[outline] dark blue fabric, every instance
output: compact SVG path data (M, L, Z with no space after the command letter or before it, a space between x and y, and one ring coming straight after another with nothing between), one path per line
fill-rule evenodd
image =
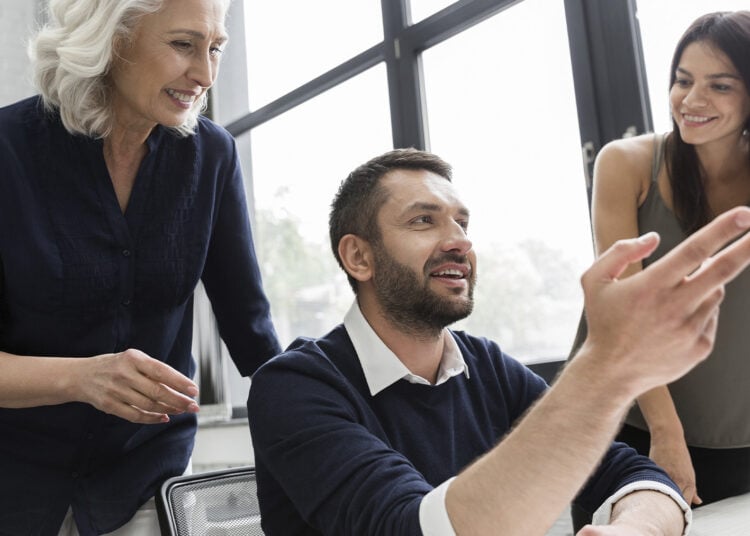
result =
M84 357L136 348L192 377L196 367L191 355L192 333L192 296L197 283L202 278L217 318L220 332L241 374L247 375L280 350L261 283L251 235L243 183L234 141L226 131L202 117L195 136L179 138L158 126L147 139L148 153L141 164L126 212L121 212L103 157L101 141L66 133L57 115L45 112L36 96L0 110L0 351L23 355ZM137 425L103 413L83 403L23 409L0 409L0 534L55 534L70 504L82 535L109 532L125 523L165 478L183 473L191 453L196 425L195 416L181 415L162 425Z
M340 326L319 340L298 339L282 354L261 367L253 379L248 400L249 422L253 440L263 527L268 536L313 535L421 535L418 516L421 497L494 446L547 388L544 381L524 366L501 352L496 343L461 332L453 332L470 372L470 379L461 374L438 386L418 385L401 380L372 397L345 327ZM655 480L677 488L651 461L620 442L612 446L576 501L587 509L597 506L622 486L641 479Z

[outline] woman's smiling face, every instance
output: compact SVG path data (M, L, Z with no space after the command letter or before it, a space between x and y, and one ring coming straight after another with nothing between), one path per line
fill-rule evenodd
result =
M739 137L743 131L750 113L750 96L742 78L728 57L720 50L708 42L698 41L692 43L685 48L679 62L675 76L675 81L670 91L670 100L672 115L684 141L694 145L699 145L729 136Z
M110 77L115 124L121 127L151 130L156 124L172 127L179 126L186 122L192 109L200 104L201 98L216 79L222 50L227 40L224 24L226 2L222 0L166 0L161 11L143 16L134 29L131 42L119 44Z

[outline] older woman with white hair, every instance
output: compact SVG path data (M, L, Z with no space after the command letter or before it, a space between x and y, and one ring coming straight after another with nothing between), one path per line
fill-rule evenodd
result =
M226 131L199 114L216 77L221 53L227 42L224 23L229 0L51 0L48 23L31 42L30 51L40 95L0 109L0 431L0 534L159 534L152 498L163 480L187 470L195 435L197 386L191 379L196 367L191 355L193 292L202 279L224 339L240 372L247 375L280 350L261 281L252 239L242 177L234 140Z

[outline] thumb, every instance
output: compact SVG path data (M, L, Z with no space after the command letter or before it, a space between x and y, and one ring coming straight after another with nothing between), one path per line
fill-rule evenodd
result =
M595 279L602 281L609 281L616 280L630 264L641 261L651 255L658 245L660 240L659 235L655 232L649 232L637 238L621 240L618 241L604 252L589 270L590 275Z

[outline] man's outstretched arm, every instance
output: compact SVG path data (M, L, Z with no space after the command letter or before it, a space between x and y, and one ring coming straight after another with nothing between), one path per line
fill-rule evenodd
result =
M590 334L576 358L570 362L552 387L505 440L455 478L446 492L446 509L457 534L492 534L502 521L504 535L544 534L590 475L613 438L625 412L634 399L647 390L676 380L708 356L714 341L720 303L724 294L724 286L750 263L750 234L724 247L750 228L750 208L740 207L724 213L644 271L622 280L618 279L627 266L650 255L659 243L655 233L616 243L595 262L582 278ZM675 502L673 510L667 507L664 521L677 536L683 530L682 514ZM653 516L660 516L660 506L653 506ZM649 535L646 522L638 530Z

